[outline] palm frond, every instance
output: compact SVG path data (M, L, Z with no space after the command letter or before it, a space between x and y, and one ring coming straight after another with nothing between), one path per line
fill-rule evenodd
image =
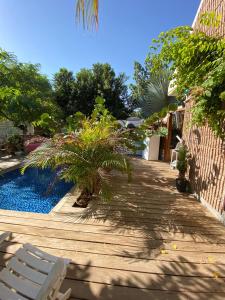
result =
M85 118L82 122L82 126L79 132L71 133L66 135L58 134L29 154L22 169L23 173L27 167L49 168L56 169L59 177L67 181L74 182L80 190L90 196L94 194L98 195L103 199L110 199L112 193L110 191L110 181L111 179L110 172L114 170L124 173L128 175L128 181L131 177L131 167L128 159L125 155L117 150L117 146L132 145L131 140L133 136L129 134L129 131L117 129L114 125L114 123L108 111L98 106L98 113L95 119L93 116ZM103 109L104 114L100 115Z
M76 19L80 22L82 18L82 22L85 29L86 27L89 29L93 27L98 28L99 18L99 1L97 0L77 0L76 7Z
M168 95L168 91L170 82L170 71L166 70L162 70L159 74L152 74L148 82L143 95L139 100L139 106L141 109L142 114L144 117L148 117L157 112L161 111L162 109L170 104L175 102L175 98Z
M111 187L108 183L107 181L102 181L101 184L101 188L99 192L99 195L103 201L110 201L112 198L112 192Z

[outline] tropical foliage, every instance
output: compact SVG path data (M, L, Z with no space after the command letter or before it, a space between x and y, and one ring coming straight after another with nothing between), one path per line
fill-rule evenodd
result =
M149 79L150 79L152 71L151 68L152 66L148 64L148 63L145 59L145 61L144 65L143 65L136 61L134 63L134 73L133 77L134 81L130 86L133 104L137 107L140 99L145 93Z
M94 99L98 96L105 98L105 105L113 115L115 117L119 119L123 119L127 117L129 111L127 106L129 99L128 90L126 83L127 78L124 73L120 73L117 77L112 67L108 64L102 64L98 63L93 65L91 69L81 69L76 75L64 68L54 75L55 100L64 112L64 116L67 117L79 111L86 115L90 115L94 107Z
M188 163L188 151L186 145L182 144L179 148L178 152L177 165L178 166L176 166L179 172L179 178L185 178L185 175L187 171Z
M145 118L150 116L154 114L155 113L159 112L164 108L171 104L176 104L176 98L168 95L169 91L170 79L170 73L168 69L163 69L159 72L150 74L149 78L146 82L146 86L143 86L142 95L141 93L137 102L138 105L141 110L141 115Z
M168 135L168 131L164 124L163 125L163 120L168 114L168 113L176 111L177 107L177 105L172 103L167 106L163 107L161 110L154 113L145 119L143 124L141 125L140 129L143 130L144 130L145 134L149 137L153 135L158 135L164 137Z
M53 136L56 132L60 132L62 130L64 123L64 121L58 117L59 115L50 114L46 112L42 114L37 121L33 121L32 124L36 129L36 131L37 131L44 136L48 136L46 137Z
M0 118L9 120L13 122L15 126L26 128L26 125L31 124L35 126L40 133L44 132L47 135L52 135L63 127L62 121L79 111L88 116L90 115L94 107L94 99L98 96L103 96L106 100L105 105L114 116L119 119L123 119L127 117L129 113L129 99L128 88L126 84L127 78L123 72L117 76L112 68L109 64L102 64L98 63L93 65L92 69L81 69L76 75L64 68L54 75L53 89L47 77L40 73L40 65L22 63L17 60L16 56L12 54L0 49L0 74L1 78L0 87Z
M38 120L43 113L47 112L55 116L60 114L60 110L53 100L52 88L46 76L42 75L39 70L40 66L31 64L20 63L14 55L0 49L0 79L1 77L0 86L0 117L13 121L16 126L20 125L24 125L32 122Z
M200 126L208 123L217 136L225 138L225 127L224 123L225 117L224 103L225 85L225 38L218 36L210 36L200 31L194 31L188 26L181 26L160 34L157 40L153 40L153 45L147 59L147 64L151 65L152 71L156 72L162 68L169 67L173 73L172 78L175 86L178 99L181 100L185 99L187 94L191 94L194 101L192 108L192 123ZM219 17L215 17L215 13L204 14L202 21L206 26L218 26L219 22Z
M82 18L83 26L89 28L90 28L94 26L97 28L98 27L99 19L98 15L99 5L99 1L97 0L77 0L76 9L76 16L78 21L80 21Z
M130 130L119 128L117 121L113 117L105 106L103 98L97 98L95 107L90 117L87 117L80 113L73 117L74 122L70 119L68 134L58 134L38 148L28 156L23 169L23 173L27 167L33 167L46 168L50 167L56 170L59 177L69 181L74 182L81 191L81 195L77 202L78 206L86 206L88 201L92 198L94 194L105 200L111 199L110 176L110 171L116 170L127 174L130 180L131 170L130 163L123 150L127 148L135 148L135 141L132 134L130 134Z
M23 151L23 137L20 135L16 134L11 136L10 136L7 141L5 145L6 150L8 154L15 154L16 151Z

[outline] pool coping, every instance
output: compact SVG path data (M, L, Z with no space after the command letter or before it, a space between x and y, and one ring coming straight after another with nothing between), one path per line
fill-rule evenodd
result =
M76 210L76 207L72 207L80 195L80 192L76 186L73 186L70 190L70 191L66 193L64 197L60 199L58 203L52 209L49 213L52 214L50 213L68 212L68 207L72 209L73 208ZM79 210L81 209L79 208L78 208Z
M0 176L11 171L18 169L22 166L23 160L16 162L14 165L7 167L1 170L0 171Z
M71 188L71 189L58 203L49 213L50 214L55 215L59 213L60 214L64 214L64 215L68 214L72 214L74 216L80 217L86 215L84 214L92 209L93 209L96 204L96 201L91 201L89 202L87 207L85 208L79 207L75 207L73 206L79 197L81 193L81 191L77 188L76 184L75 186Z

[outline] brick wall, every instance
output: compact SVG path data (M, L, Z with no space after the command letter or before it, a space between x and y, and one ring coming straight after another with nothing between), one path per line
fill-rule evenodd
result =
M192 157L190 163L189 177L193 190L198 196L208 207L213 212L222 220L225 221L225 146L221 139L215 137L215 136L208 126L200 127L189 127L191 116L190 109L192 104L191 100L186 103L184 122L183 135ZM219 34L225 36L225 0L203 0L199 12L198 16L193 24L195 29L200 29L211 35ZM222 17L224 22L218 29L207 29L199 23L199 15L207 11L211 11L213 10L223 15Z
M211 206L218 214L223 215L225 204L225 146L221 139L215 137L215 136L208 126L200 127L193 126L190 130L189 126L191 118L190 107L191 109L191 100L186 105L185 109L184 124L184 138L191 154L189 173L189 178L194 192Z
M194 22L193 24L193 28L196 29L203 31L209 35L216 35L225 36L225 0L203 0L200 5L200 8L197 17ZM200 24L200 17L203 13L207 12L211 12L209 11L215 11L217 15L218 15L222 16L221 25L217 28L210 28Z

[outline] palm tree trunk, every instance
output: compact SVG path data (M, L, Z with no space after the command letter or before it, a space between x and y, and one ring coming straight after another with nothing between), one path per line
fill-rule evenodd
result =
M74 205L74 206L78 207L85 208L89 205L88 204L92 198L93 194L94 193L91 193L87 190L85 189L81 191L80 195L77 199Z

